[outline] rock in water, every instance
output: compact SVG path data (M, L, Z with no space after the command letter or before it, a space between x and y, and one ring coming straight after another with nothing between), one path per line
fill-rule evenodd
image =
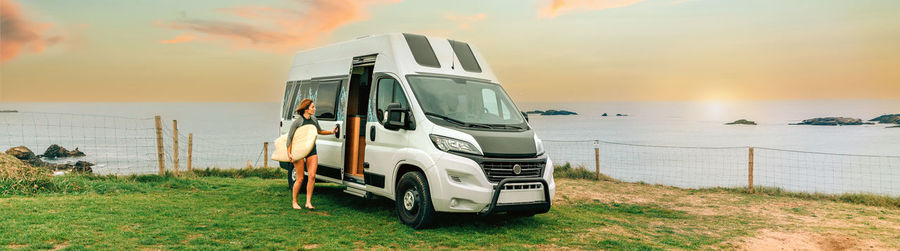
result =
M72 171L78 172L91 173L92 173L92 168L90 167L94 166L94 164L86 161L79 161L75 163L76 164L72 167Z
M870 124L874 123L865 123L860 119L856 118L836 117L826 117L822 118L816 118L803 120L801 123L790 124L793 125L823 125L827 126L848 125L855 125Z
M555 110L551 109L551 110L544 111L541 115L577 115L577 113L565 110Z
M53 144L46 149L42 157L49 158L56 158L73 157L77 157L84 156L86 155L77 148L74 150L69 150L56 144Z
M754 121L750 121L745 119L740 119L730 123L726 123L725 125L757 125Z
M887 124L900 124L900 114L889 114L885 115L882 115L873 119L869 120L870 121L877 121L878 123Z

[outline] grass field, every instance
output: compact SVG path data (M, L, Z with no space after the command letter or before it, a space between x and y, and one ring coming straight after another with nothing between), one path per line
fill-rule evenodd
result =
M624 182L558 178L556 199L550 213L527 218L517 218L500 215L484 218L471 215L442 215L433 229L415 231L399 223L393 211L393 202L386 199L365 200L342 192L341 187L333 185L317 185L314 200L316 211L290 209L286 183L276 171L258 171L235 175L224 172L208 171L185 177L136 176L122 177L71 176L64 179L77 190L45 191L27 195L0 195L0 249L86 248L91 249L358 249L384 248L407 249L543 249L547 248L652 250L657 249L726 249L739 248L762 249L777 247L892 249L900 248L900 207L872 206L832 201L765 194L749 194L727 189L693 190Z

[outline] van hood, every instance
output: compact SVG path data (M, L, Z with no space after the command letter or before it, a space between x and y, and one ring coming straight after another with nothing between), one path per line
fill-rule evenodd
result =
M520 132L511 131L488 131L457 128L456 129L471 135L477 142L482 149L485 157L520 158L535 157L537 153L536 146L534 140L534 133L532 129Z

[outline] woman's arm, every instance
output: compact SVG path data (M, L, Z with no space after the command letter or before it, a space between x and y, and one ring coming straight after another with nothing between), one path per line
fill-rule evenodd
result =
M322 135L329 135L334 134L339 130L339 126L337 125L334 126L336 127L332 130L331 131L319 130L318 133Z

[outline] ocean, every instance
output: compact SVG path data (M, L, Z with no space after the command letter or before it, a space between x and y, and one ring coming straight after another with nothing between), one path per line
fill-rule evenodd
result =
M558 164L566 162L592 170L599 167L602 173L628 181L639 181L686 187L747 186L748 147L761 148L755 153L759 185L786 187L792 190L837 193L862 191L900 196L900 170L900 129L881 124L852 126L823 126L789 125L809 118L834 116L871 119L880 115L900 113L900 100L793 100L789 101L620 102L556 103L517 103L521 110L570 110L579 115L549 116L530 114L530 123L545 144L548 155ZM39 154L52 143L68 148L78 147L88 155L81 158L48 160L57 163L85 160L94 162L97 173L156 173L154 116L161 116L165 137L167 166L173 165L172 120L178 120L180 166L185 168L187 134L193 134L193 165L200 167L213 166L231 168L262 164L263 142L272 141L278 134L280 103L0 103L0 110L19 110L0 114L0 146L3 150L23 144ZM757 126L724 124L739 119L755 120Z

